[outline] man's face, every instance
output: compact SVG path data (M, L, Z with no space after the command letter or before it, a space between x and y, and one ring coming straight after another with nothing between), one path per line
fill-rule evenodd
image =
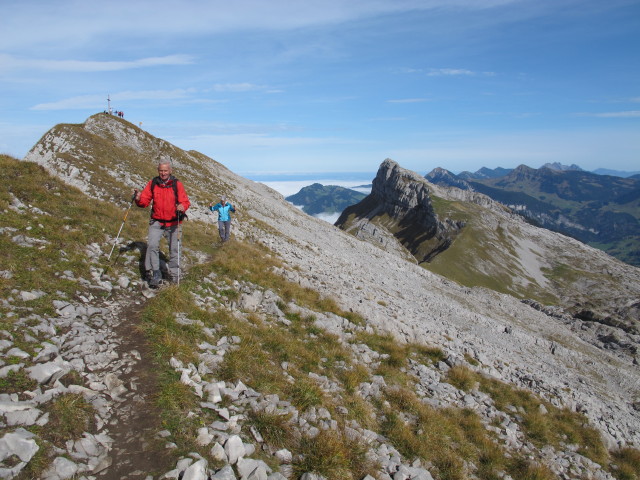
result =
M171 169L169 165L163 164L162 164L158 166L158 174L160 178L162 181L166 181L169 177L171 173Z

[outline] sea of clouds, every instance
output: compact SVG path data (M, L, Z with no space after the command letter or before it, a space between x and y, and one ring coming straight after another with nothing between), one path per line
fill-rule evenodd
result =
M317 176L310 174L284 175L247 175L246 177L250 179L264 184L277 191L286 198L297 193L304 187L317 183L325 186L334 185L352 189L365 194L369 194L371 190L371 184L375 174L352 174L339 172L334 174L317 174ZM338 218L341 212L327 214L323 213L314 215L315 217L333 224ZM301 205L294 205L298 208L302 209Z

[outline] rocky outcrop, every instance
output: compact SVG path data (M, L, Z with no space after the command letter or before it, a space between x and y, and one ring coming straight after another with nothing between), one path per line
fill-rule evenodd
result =
M398 243L420 263L428 261L449 247L459 232L464 226L464 222L458 222L447 219L440 219L433 208L428 183L413 172L403 169L396 163L387 158L380 166L373 183L371 194L359 203L344 210L335 225L361 239L371 241L388 248L390 244L395 244L394 250L401 250Z

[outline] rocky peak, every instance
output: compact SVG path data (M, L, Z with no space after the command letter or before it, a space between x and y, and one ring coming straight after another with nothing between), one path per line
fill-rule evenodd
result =
M423 177L434 184L459 188L463 190L474 190L468 182L449 171L441 167L437 167Z
M464 222L453 222L449 220L440 220L432 205L430 183L416 173L402 168L391 159L386 159L380 166L373 183L371 194L359 203L344 210L336 224L340 228L355 234L358 238L369 240L388 247L395 243L395 249L407 252L419 262L427 261L450 246L454 238L463 226Z
M524 179L525 178L530 177L536 173L536 169L534 169L526 165L522 164L515 168L509 175L510 178Z
M424 221L426 217L435 215L431 202L429 189L426 182L414 172L401 168L397 163L390 159L386 159L380 166L376 176L373 181L372 194L376 196L382 201L385 212L394 216L400 215L404 216L410 213L417 213L416 210L426 215L422 218L417 219Z
M547 168L552 170L563 171L584 171L582 168L575 164L569 165L571 166L564 165L559 162L555 162L551 163L547 163L545 164L539 168Z

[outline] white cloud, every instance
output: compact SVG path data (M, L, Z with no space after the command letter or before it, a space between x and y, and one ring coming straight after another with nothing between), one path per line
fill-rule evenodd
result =
M323 213L312 215L315 217L321 220L323 220L331 224L334 224L340 216L341 212L337 212L332 214Z
M72 72L96 72L117 71L141 68L164 66L171 66L192 64L194 61L193 57L189 55L171 55L160 57L151 57L128 61L93 61L71 60L29 59L19 58L9 55L0 55L0 64L4 70L19 69Z
M427 99L423 98L409 98L405 99L399 99L387 100L388 103L419 103L428 101Z
M309 137L279 137L258 133L242 133L244 134L222 135L201 135L188 137L187 142L199 145L211 145L219 147L224 146L236 146L243 149L250 148L260 148L264 147L275 148L310 146L328 144L334 144L351 143L343 138Z
M264 87L249 83L245 82L246 83L237 83L217 84L213 85L212 89L217 92L243 92L261 90L263 90L267 87Z
M405 12L415 10L429 10L441 8L455 8L469 10L480 10L519 2L519 0L309 0L302 2L293 2L289 0L237 0L232 2L221 0L193 0L186 2L175 0L114 0L107 2L82 2L75 0L31 0L27 2L11 2L3 7L4 31L0 41L0 51L23 44L44 44L52 39L65 39L88 40L98 35L102 37L117 37L124 33L144 36L153 35L195 35L256 29L273 30L295 29L318 25L335 24L379 15Z
M575 115L579 116L589 117L606 118L635 118L640 117L640 111L629 111L611 112L589 113L581 113Z
M466 69L442 68L436 69L430 69L427 74L427 76L495 76L495 73L487 71L483 72L477 72Z
M124 91L115 93L112 98L115 100L159 100L182 99L186 98L198 92L193 88L189 88L187 89L159 90L135 91Z
M30 110L56 110L79 109L103 109L106 103L106 98L102 95L85 95L64 99L54 102L44 103L38 104L30 108ZM111 101L140 100L164 100L185 99L196 91L192 89L177 89L168 91L163 90L147 91L127 91L110 94Z
M464 69L438 68L440 69L431 69L427 74L427 76L471 76L476 75L472 71Z

